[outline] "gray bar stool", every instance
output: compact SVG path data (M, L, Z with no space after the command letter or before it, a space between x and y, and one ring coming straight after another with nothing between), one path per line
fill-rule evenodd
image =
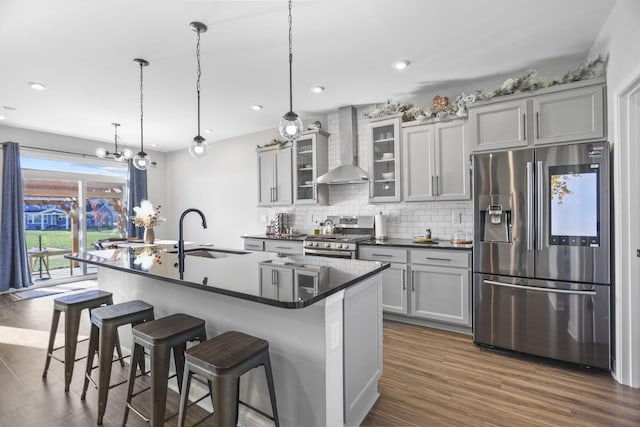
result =
M214 409L213 415L216 427L225 427L236 426L238 419L238 404L242 403L274 421L276 427L279 427L279 422L274 384L269 353L269 343L265 340L235 331L229 331L188 349L185 354L186 358L183 385L181 392L178 427L184 427L191 379L194 373L202 376L212 383L213 395L211 396ZM270 398L273 416L264 413L239 400L239 384L241 376L252 369L264 365Z
M113 347L117 334L117 327L129 324L133 326L154 319L153 306L139 300L135 300L94 309L91 313L91 319L92 323L83 391L81 395L81 400L85 400L89 382L96 384L91 377L95 353L99 348L99 376L97 385L98 391L98 425L102 424L103 417L105 413L109 389L125 383L125 381L110 386L110 378L113 359ZM140 369L144 371L144 366Z
M76 353L77 343L85 341L89 338L78 341L78 336L82 310L87 309L90 311L101 306L113 304L112 293L99 290L93 290L85 292L62 296L54 300L54 304L52 320L45 365L42 377L46 378L51 359L64 363L65 375L65 392L68 392L72 378L75 362L81 360L86 356L76 359ZM61 312L65 313L64 324L65 341L64 346L54 348L55 337L57 332ZM116 334L115 344L119 358L123 358L118 337ZM64 360L60 359L53 354L52 352L64 348Z
M130 409L154 427L163 427L165 422L167 391L171 350L173 350L176 375L179 389L182 390L182 384L185 360L184 352L188 341L206 342L205 320L179 313L144 323L133 327L133 342L128 387L123 424L126 425ZM136 375L136 366L145 358L144 349L148 349L150 353L151 365L151 386L144 389L134 394L133 392ZM151 389L151 418L147 419L142 413L131 404L132 398Z

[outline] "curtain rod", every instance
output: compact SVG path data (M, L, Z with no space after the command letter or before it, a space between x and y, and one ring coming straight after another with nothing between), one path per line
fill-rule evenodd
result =
M61 150L46 148L31 146L24 145L18 144L20 148L25 148L31 150L35 150L65 154L73 155L78 156L85 158L89 157L90 158L99 158L98 156L91 154L80 153L63 150ZM4 142L2 145L2 149L4 149Z

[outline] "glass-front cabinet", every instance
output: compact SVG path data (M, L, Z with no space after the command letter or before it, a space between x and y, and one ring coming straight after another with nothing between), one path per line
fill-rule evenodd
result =
M401 117L371 122L370 125L371 144L370 157L370 202L399 202L401 197L400 188L400 129Z
M328 186L324 184L319 185L314 182L319 176L325 174L328 170L328 133L322 130L303 132L294 145L294 204L313 204L326 205L329 201L329 193Z

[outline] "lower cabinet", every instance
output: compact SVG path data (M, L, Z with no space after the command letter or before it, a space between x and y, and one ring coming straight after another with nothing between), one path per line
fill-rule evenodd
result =
M467 326L471 326L470 274L468 270L459 268L412 265L411 270L411 315L416 317Z
M264 251L264 240L260 239L245 238L244 241L244 250L260 251Z
M404 264L391 263L391 267L383 271L383 311L400 314L408 314L407 297L407 278L408 266Z
M260 265L260 294L262 297L279 300L289 301L293 300L294 292L294 272L292 268L280 267L276 267L265 265Z
M471 250L458 250L391 247L364 246L359 251L359 259L382 261L383 254L387 261L393 261L388 269L383 271L383 311L395 320L403 320L438 327L451 326L451 330L456 330L469 332L472 325L471 304Z
M264 245L264 251L269 252L274 252L287 255L303 255L303 242L300 240L280 240L276 239L274 240L265 240Z

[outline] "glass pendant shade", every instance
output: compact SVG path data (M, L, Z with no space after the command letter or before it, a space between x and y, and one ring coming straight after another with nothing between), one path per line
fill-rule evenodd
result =
M124 149L120 152L120 156L115 160L120 161L128 160L132 158L133 158L133 152L129 149Z
M298 139L303 130L303 122L296 113L290 111L283 116L279 123L278 129L281 136L288 141L293 141Z
M148 170L151 165L151 160L149 156L144 152L139 152L134 158L133 160L133 164L136 169L143 170Z
M100 158L105 158L108 156L108 152L104 147L100 147L95 150L95 152L96 156Z
M209 145L204 138L199 135L194 137L190 144L189 149L191 155L197 158L205 157L209 150Z

